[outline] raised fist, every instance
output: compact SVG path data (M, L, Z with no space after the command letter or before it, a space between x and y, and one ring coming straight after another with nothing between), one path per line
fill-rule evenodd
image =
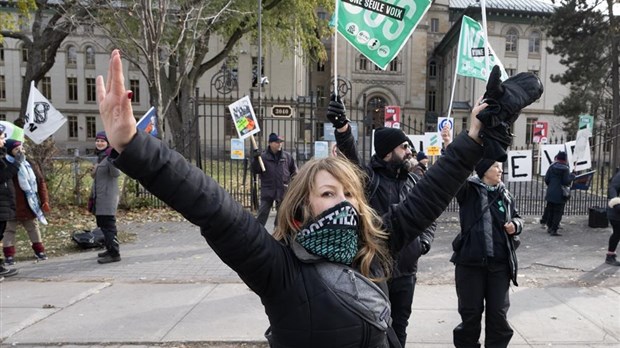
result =
M349 121L346 116L346 112L345 107L340 97L332 93L330 98L330 102L328 107L326 116L328 119L334 126L337 129L344 127Z

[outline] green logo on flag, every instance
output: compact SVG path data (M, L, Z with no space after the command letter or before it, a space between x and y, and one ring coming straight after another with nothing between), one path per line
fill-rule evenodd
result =
M467 16L463 16L458 48L457 61L457 74L463 76L472 77L486 81L491 71L487 71L484 53L484 35L482 27L478 22ZM495 65L499 65L501 72L501 80L506 80L508 76L503 66L490 45L488 45L489 53L489 70Z
M402 48L430 6L431 0L339 0L337 11L337 30L344 38L360 52L381 69L385 69Z

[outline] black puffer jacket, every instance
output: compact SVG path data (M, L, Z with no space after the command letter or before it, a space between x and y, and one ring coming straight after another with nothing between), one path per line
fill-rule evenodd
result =
M8 221L15 218L16 207L15 198L15 190L12 178L17 175L19 168L15 163L11 163L5 158L6 152L5 148L1 148L0 153L0 221Z
M261 175L261 198L274 199L278 201L282 200L288 185L291 179L297 172L297 167L294 160L289 152L282 150L274 154L269 147L261 154L262 161L266 170L263 172L257 159L253 159L252 166L253 173Z
M575 174L571 173L568 165L564 162L555 161L548 169L545 175L545 182L547 185L547 189L545 197L546 201L557 204L564 203L566 202L562 194L562 186L570 185L575 178Z
M491 262L504 263L509 263L511 270L511 279L516 286L518 265L513 238L509 238L502 225L511 220L515 227L515 235L519 235L523 229L523 221L516 209L514 199L501 182L496 191L489 191L478 177L472 177L463 186L456 196L459 204L459 211L461 231L453 243L454 254L450 260L456 264L479 266L484 266Z
M368 177L366 185L367 198L371 207L381 216L386 213L391 205L396 204L406 199L407 195L421 178L415 174L409 173L403 168L395 169L374 154L369 164L364 169ZM433 222L419 237L415 239L399 252L396 258L392 276L395 277L412 275L417 272L418 260L422 254L423 250L421 243L425 243L429 251L433 241L437 223ZM359 165L359 160L355 146L354 138L350 126L346 132L335 132L339 150L352 161Z
M608 188L608 200L620 196L620 171L618 171L613 177L609 183ZM607 216L609 220L620 221L620 204L614 206L614 208L607 207Z
M289 246L274 240L263 226L212 179L157 139L139 131L121 155L112 154L116 166L131 177L136 179L150 191L193 223L199 226L207 242L224 262L239 274L242 280L261 298L271 325L273 347L387 347L386 333L379 331L344 307L320 281L313 265L305 262L296 255ZM456 138L447 153L430 169L425 178L416 185L402 204L391 206L385 216L387 228L396 231L407 231L407 234L393 233L390 242L393 250L398 250L420 234L441 214L482 155L481 146L464 134Z

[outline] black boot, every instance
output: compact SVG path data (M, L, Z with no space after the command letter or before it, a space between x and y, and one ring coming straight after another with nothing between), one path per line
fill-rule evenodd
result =
M108 254L107 256L103 257L102 257L97 260L99 264L104 264L121 261L121 259L120 255L114 255Z
M558 233L557 230L550 230L549 232L551 236L562 236L562 234Z
M101 258L105 257L109 255L109 251L107 250L99 253L98 252L98 257Z
M615 254L607 254L606 257L605 263L611 265L616 266L620 266L620 261L617 261L616 256Z

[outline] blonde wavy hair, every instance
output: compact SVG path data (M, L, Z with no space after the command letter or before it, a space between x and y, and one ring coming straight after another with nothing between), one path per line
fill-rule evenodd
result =
M304 165L292 180L278 211L278 222L273 234L275 239L286 242L288 238L295 239L301 227L313 218L310 208L309 196L312 191L316 189L315 177L321 171L326 171L337 179L358 203L358 211L360 220L359 231L360 246L352 264L359 267L360 272L365 276L376 281L381 279L373 277L371 273L371 263L376 257L384 269L386 278L391 272L391 257L387 249L388 234L381 227L381 219L368 204L365 195L364 187L367 177L365 173L346 159L339 157L328 157L320 159L312 159Z

